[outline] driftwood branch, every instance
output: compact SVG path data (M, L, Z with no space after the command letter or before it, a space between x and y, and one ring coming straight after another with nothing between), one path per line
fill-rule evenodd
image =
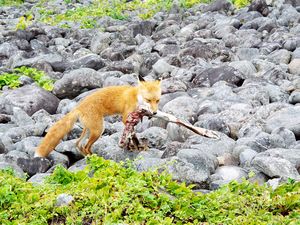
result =
M202 128L194 126L188 123L181 120L170 114L159 111L154 115L150 112L144 108L140 108L135 111L129 114L127 118L124 130L121 138L119 144L119 146L125 149L133 151L136 150L143 150L147 149L148 145L147 140L140 140L138 139L134 130L134 127L141 121L144 116L157 118L186 127L188 129L189 129L197 134L207 137L212 138L218 139L219 137L217 133L211 130L209 130Z

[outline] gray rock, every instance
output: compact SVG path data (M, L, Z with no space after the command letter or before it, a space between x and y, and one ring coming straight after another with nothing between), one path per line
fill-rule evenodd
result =
M164 112L169 113L181 119L184 119L192 123L193 123L197 120L198 104L197 100L194 100L196 99L190 97L186 97L182 96L183 97L178 97L172 100L164 105L163 110Z
M92 69L88 68L82 68L80 69L74 70L64 75L63 78L55 82L54 86L53 93L60 98L70 97L70 98L74 97L78 95L86 89L91 89L101 87L103 82L102 79L102 74Z
M250 149L246 149L240 153L239 158L240 162L242 166L250 166L250 164L252 160L258 153L255 151L249 148Z
M143 54L143 60L141 64L140 70L140 74L144 76L149 74L152 70L152 66L160 59L160 57L158 53L154 52L155 53L149 53Z
M166 144L168 140L168 135L167 130L163 129L159 127L150 127L143 132L138 135L138 137L143 139L144 137L147 141L148 139L148 146L151 147L159 149L162 149Z
M300 103L300 91L293 91L290 96L289 99L289 103L294 104Z
M58 207L71 205L70 204L75 201L73 196L68 194L63 194L65 193L58 195L56 201L56 206Z
M292 60L295 59L300 59L300 47L296 48L292 53Z
M194 134L192 131L186 128L173 123L169 123L168 122L166 130L167 129L169 139L173 141L183 142L189 137Z
M290 62L289 67L289 71L291 74L300 75L300 58L295 58L297 59L294 59Z
M18 158L17 161L17 165L25 172L30 176L34 175L38 173L43 173L47 171L50 168L51 164L49 160L45 158L36 158L30 159Z
M185 92L175 92L173 93L167 93L162 95L159 103L159 109L162 109L164 106L166 104L172 100L178 97L184 96L185 97L189 97L189 95Z
M208 138L202 136L196 135L190 136L185 142L182 147L185 148L198 149L204 151L205 151L216 156L221 156L225 154L226 153L231 153L235 145L235 141L232 139L221 133L217 133L220 137L220 139L216 139Z
M291 149L277 148L273 148L275 149L270 149L262 153L260 153L256 156L259 157L273 157L285 159L287 160L294 165L296 169L299 169L300 167L300 149Z
M152 158L160 158L158 159L162 158L162 156L164 152L155 148L149 148L151 149L147 149L146 151L141 151L137 156L137 158L143 158L141 159Z
M7 42L6 42L0 45L0 57L4 57L9 58L17 52L18 50L17 46L14 45L14 44Z
M213 2L206 7L204 11L208 12L209 11L213 12L216 11L227 11L232 9L233 7L231 3L225 0L217 0Z
M92 39L91 41L90 48L92 52L96 54L100 54L102 51L108 47L111 41L111 34L109 33L98 32Z
M126 44L122 43L117 43L113 45L112 45L101 52L101 57L104 59L109 59L113 61L118 61L126 59L128 57L134 53L136 49L135 48L137 47L133 46L127 46Z
M264 85L264 87L268 93L269 94L270 102L288 102L289 97L288 93L278 86L277 85L269 84L268 83Z
M166 165L167 161L166 159L154 158L142 158L134 161L135 166L138 171L156 170L156 169L160 170L162 168Z
M168 78L163 80L161 85L162 93L162 94L178 92L182 92L187 90L188 88L186 84L182 81L180 79L172 78Z
M200 115L203 114L208 114L208 113L212 114L216 114L222 111L223 109L222 105L221 103L217 101L206 100L202 102L201 102L199 106L198 114Z
M46 171L52 173L55 168L57 165L61 165L66 168L70 165L70 160L72 160L71 156L69 160L69 158L68 156L63 154L56 151L52 151L47 158L48 159L52 162L51 163L52 167L48 170Z
M44 109L51 114L55 113L59 100L54 95L47 91L39 87L32 85L27 85L17 89L5 91L1 97L5 99L3 103L0 101L3 105L0 104L0 109L1 113L12 114L13 110L13 106L20 107L22 109L30 116L39 110Z
M31 67L37 64L46 63L47 63L54 67L55 68L60 67L57 65L60 65L63 60L63 58L61 55L57 54L45 54L43 55L39 55L32 58L30 58L26 59L17 55L14 55L16 56L10 58L10 64L9 62L10 68L15 68L23 66L27 66Z
M291 56L291 52L288 51L284 49L279 49L281 50L277 50L271 53L268 57L269 61L272 62L276 64L280 64L280 63L284 64L288 64L290 61Z
M12 122L13 122L19 126L30 125L34 124L34 120L23 110L17 107L14 107L13 109L13 113Z
M286 148L287 147L289 147L295 144L296 143L296 139L294 133L288 129L287 129L283 127L279 127L275 129L274 129L271 134L272 135L279 135L284 140Z
M206 69L199 74L195 76L195 77L192 81L194 85L201 86L205 86L209 87L219 81L226 81L227 83L234 84L238 84L242 81L242 77L241 73L232 67L226 66L221 66L219 67Z
M119 71L125 74L132 73L134 72L134 66L131 62L123 61L113 61L115 62L111 62L108 66L108 69L112 71Z
M0 154L3 154L7 152L7 151L4 144L3 145L1 138L0 140Z
M244 101L249 103L250 105L255 106L265 105L269 104L270 100L270 98L269 94L265 88L261 85L258 83L252 83L246 84L244 83L242 87L235 89L235 91Z
M76 162L71 166L67 169L72 172L77 172L82 170L86 168L87 166L86 158L84 158Z
M212 177L216 176L215 177L221 178L221 180L223 180L227 182L229 182L233 180L242 181L243 178L247 178L247 172L243 169L237 166L222 166L217 168L214 174L213 174L211 179L215 179Z
M253 173L255 173L254 175L249 177L248 181L250 181L252 183L256 183L260 185L264 185L268 180L269 179L268 176L261 172L256 171Z
M39 123L35 123L37 124L10 128L3 136L9 137L12 141L14 143L18 142L23 139L30 136L42 136L47 126L47 124ZM2 140L3 142L3 139Z
M159 59L153 66L153 71L158 75L160 75L166 73L171 73L174 68L174 66L168 64L165 60L166 59Z
M35 149L39 144L42 139L41 137L31 136L27 137L21 139L23 140L21 140L15 144L14 143L15 150L19 151L20 152L24 152L31 156L33 156L35 151Z
M27 181L33 183L35 185L39 185L43 184L47 177L48 177L52 174L48 173L38 173L34 175Z
M204 150L194 149L182 149L177 153L177 157L182 160L192 164L193 165L195 170L204 172L205 173L209 175L213 173L218 165L218 161L216 157L212 154Z
M118 142L118 140L114 139L113 136L103 136L95 142L92 148L92 152L106 159L117 161L117 162L126 160L127 159L131 159L135 158L138 154L140 152L133 152L125 150L119 147ZM120 134L116 133L115 135L119 138Z
M255 67L251 62L246 60L241 60L243 61L236 61L229 63L229 65L237 70L242 74L244 79L247 78L254 77L255 73L257 72Z
M72 157L72 159L77 160L82 159L84 157L81 152L77 149L76 144L75 144L77 140L69 140L67 141L61 142L60 144L56 146L55 150L58 152L68 155Z
M178 152L179 152L182 147L182 143L180 142L174 141L172 142L168 142L162 156L160 157L163 158L169 158L173 156L176 156Z
M253 59L258 57L259 55L259 49L255 48L238 48L236 54L239 60L244 60L249 61Z
M159 28L161 27L156 28L156 30L152 35L152 39L156 41L160 40L165 38L172 37L177 34L180 30L180 26L179 26L176 24L172 24L168 26L167 26L163 29ZM163 25L164 24L159 25L162 27Z
M256 0L254 1L250 4L250 5L248 9L248 11L256 11L260 12L263 16L267 16L269 13L269 9L267 4L265 0Z
M197 122L194 124L195 126L204 128L210 130L221 132L227 135L230 135L230 131L231 132L229 127L226 123L224 119L219 117L214 114L209 114L211 115L206 114L198 117L198 122Z
M0 163L0 170L4 170L11 169L14 171L15 176L19 177L20 178L25 178L26 176L22 169L17 165L13 163L1 162Z
M113 77L109 77L105 79L103 83L103 87L113 86L128 85L129 85L129 83L124 81L119 78Z
M300 138L300 106L294 106L296 107L282 109L274 113L269 117L268 118L266 122L266 131L270 133L277 128L282 127L284 127L291 131L295 134L296 138Z
M209 176L207 172L200 170L196 169L194 165L178 158L179 157L174 157L169 159L169 165L167 168L167 172L171 174L173 179L183 182L185 182L188 184L196 184L196 187L201 188L208 188L208 180Z
M297 46L297 40L295 39L289 39L287 40L286 40L283 46L284 48L285 49L289 51L293 52L296 48ZM292 57L294 54L292 53Z
M260 47L260 46L262 42L262 34L254 29L250 29L244 30L241 29L237 31L235 33L241 42L239 46L242 48L248 49L249 53L255 53L255 51L252 51L250 49L256 48ZM257 48L257 52L259 51ZM243 60L247 60L246 58ZM253 56L252 60L254 58ZM251 60L251 59L252 58L248 59Z
M225 153L221 156L217 157L219 165L220 166L237 166L239 165L239 161L238 158L235 157L233 153Z
M240 145L246 145L250 147L252 149L258 152L262 152L272 148L283 147L285 147L285 143L283 139L278 135L271 135L267 133L262 132L257 135L258 136L247 138L241 138L237 140L237 144Z
M261 156L257 155L252 161L252 166L259 171L262 172L272 178L276 177L280 177L295 178L299 177L299 173L297 171L295 167L292 163L285 159L274 157L265 156Z
M98 70L104 67L105 65L105 63L103 59L99 56L95 54L87 54L77 59L72 61L66 66L65 70L72 70L82 68L90 68L96 70Z
M231 181L221 180L215 180L211 182L210 181L209 188L211 191L216 190L229 183Z
M129 26L129 28L132 32L133 37L137 36L139 34L146 36L150 36L152 34L155 24L154 22L149 20L144 20L146 21L137 21L133 23Z

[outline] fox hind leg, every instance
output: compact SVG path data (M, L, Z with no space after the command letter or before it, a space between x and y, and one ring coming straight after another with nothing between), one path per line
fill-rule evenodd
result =
M80 137L79 138L76 142L76 146L81 152L82 150L82 144L80 144L81 140L85 137L87 130L87 128L84 128L82 132Z
M96 142L102 134L104 129L103 123L104 125L103 117L99 117L101 118L95 119L92 121L83 121L86 128L87 129L89 130L89 136L88 141L85 146L81 150L85 155L92 154L91 148L95 141Z

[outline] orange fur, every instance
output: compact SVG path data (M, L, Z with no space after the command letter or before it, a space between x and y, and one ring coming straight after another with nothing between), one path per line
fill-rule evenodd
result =
M156 112L158 107L158 103L161 95L160 81L148 81L146 82L139 82L138 86L112 86L103 88L93 93L80 102L77 107L70 112L52 126L49 131L36 150L35 156L40 157L47 157L52 150L57 146L60 141L72 128L75 122L79 119L84 128L80 138L79 139L76 144L80 151L84 154L91 154L91 148L93 144L102 134L104 128L103 123L103 119L105 116L118 114L122 115L124 124L129 113L135 110L140 103L147 105L151 111ZM81 147L80 143L88 130L89 138L85 146Z

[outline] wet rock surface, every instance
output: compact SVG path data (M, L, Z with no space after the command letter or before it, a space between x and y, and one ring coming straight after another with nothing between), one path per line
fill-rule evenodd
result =
M114 85L136 85L138 73L147 80L162 79L163 94L159 106L161 110L172 114L197 126L217 131L220 136L219 140L198 136L182 127L153 119L144 121L138 125L138 137L148 139L149 150L145 152L131 152L121 149L118 145L123 126L118 117L110 117L105 120L106 127L103 137L97 141L93 147L94 154L117 161L136 159L136 168L141 171L153 168L166 169L173 175L174 179L196 184L196 188L215 189L233 180L249 179L261 183L269 181L274 183L276 178L288 178L299 179L300 163L299 149L300 133L300 47L299 6L296 1L271 1L257 0L244 9L235 9L228 1L218 0L211 4L201 4L191 9L184 9L143 21L137 19L120 21L112 19L103 24L103 30L94 29L84 30L77 27L63 28L34 23L24 30L15 31L16 20L7 20L4 15L0 17L0 75L20 66L30 66L44 70L47 75L55 79L54 89L51 93L39 87L31 80L24 77L20 79L22 87L15 89L3 88L0 98L0 169L13 168L19 176L29 175L31 182L40 183L48 176L56 165L61 164L71 171L77 171L86 167L86 162L76 148L75 143L82 130L82 126L78 122L47 159L33 158L35 149L52 124L75 107L80 100L98 88ZM72 203L72 196L60 196L57 205L66 205ZM27 6L23 6L19 12L7 7L13 18L18 18ZM251 178L247 177L251 170L257 174Z

